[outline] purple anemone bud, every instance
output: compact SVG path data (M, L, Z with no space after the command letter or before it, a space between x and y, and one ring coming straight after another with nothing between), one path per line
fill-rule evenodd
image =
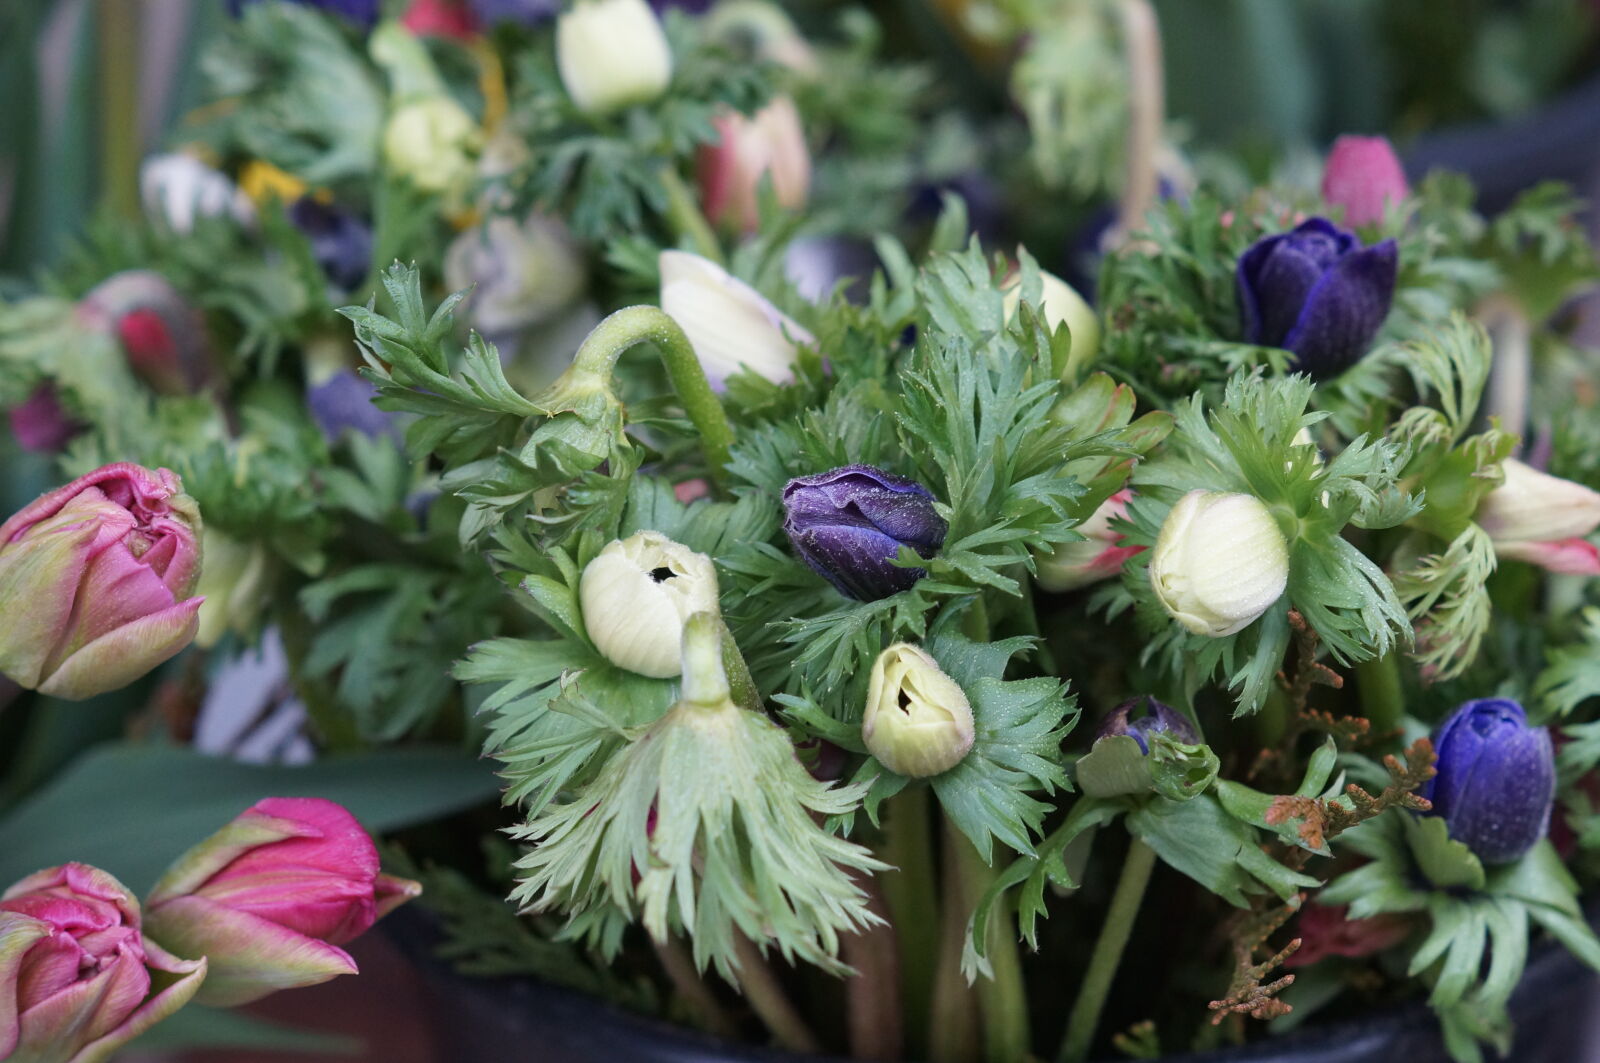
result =
M1318 378L1332 377L1350 367L1366 352L1390 311L1396 280L1399 253L1393 238L1364 248L1356 237L1323 218L1313 217L1291 231L1263 238L1242 254L1237 267L1237 286L1243 314L1245 342L1285 348L1295 355L1292 368Z
M1156 733L1168 733L1173 739L1186 744L1197 744L1200 739L1192 724L1184 715L1149 695L1140 695L1126 701L1111 710L1102 722L1096 734L1096 739L1120 735L1133 738L1145 754L1149 754L1149 735Z
M786 514L784 528L800 558L847 597L865 601L877 600L908 589L926 574L925 569L894 566L893 562L901 546L909 546L924 559L933 557L943 543L948 526L935 510L933 494L915 481L864 465L851 465L789 481L782 493Z
M1467 845L1486 865L1505 864L1519 859L1547 834L1555 790L1555 765L1551 738L1546 728L1528 726L1524 709L1512 699L1490 698L1464 703L1434 732L1438 774L1423 787L1420 794L1433 803L1431 814L1445 818L1452 838Z
M562 7L560 0L468 0L469 6L477 20L484 26L489 27L502 23L509 22L531 27L553 20L559 14Z
M316 423L330 443L347 430L373 437L388 436L398 441L400 428L396 415L372 405L377 393L373 385L353 371L341 369L322 382L308 385L305 392L306 405Z
M338 16L365 29L370 29L378 20L382 12L382 0L292 0L298 3ZM233 17L239 17L244 8L250 6L259 0L228 0L228 10Z
M373 238L370 226L354 215L321 203L310 197L303 197L293 202L288 211L289 220L308 238L314 258L328 280L336 287L345 291L352 291L367 275L371 259Z

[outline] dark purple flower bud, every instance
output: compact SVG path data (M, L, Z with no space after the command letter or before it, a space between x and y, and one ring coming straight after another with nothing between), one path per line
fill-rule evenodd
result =
M1191 722L1181 713L1149 695L1141 695L1128 700L1111 710L1101 723L1095 738L1121 735L1133 738L1145 754L1149 754L1149 735L1156 733L1166 733L1183 744L1198 744L1200 739Z
M1466 702L1437 729L1433 738L1437 756L1437 774L1420 792L1433 803L1431 814L1445 818L1452 838L1467 845L1486 865L1505 864L1519 859L1547 834L1555 790L1555 768L1552 742L1546 727L1529 728L1523 708L1514 700L1494 698Z
M30 452L52 453L60 450L83 426L75 422L62 407L52 384L45 383L38 386L28 399L10 410L9 417L12 434L20 447Z
M364 29L370 29L378 20L381 14L382 0L292 0L298 3L338 16ZM243 9L260 0L228 0L228 10L233 17L239 17Z
M892 563L901 546L909 546L923 558L931 558L943 544L948 526L935 510L931 493L918 482L864 465L852 465L789 481L782 493L786 514L784 529L801 558L847 597L870 602L908 589L927 573L921 568L897 567Z
M321 203L310 197L302 197L289 207L288 214L290 221L308 238L313 256L326 277L336 287L344 291L351 291L365 279L370 266L373 238L370 226L353 215Z
M1317 216L1289 231L1261 239L1242 255L1237 266L1237 285L1242 310L1246 343L1285 348L1296 355L1291 368L1318 378L1332 377L1350 367L1366 352L1390 311L1396 280L1399 253L1393 238L1367 248L1352 234Z
M332 443L346 430L374 437L387 436L398 441L400 432L395 413L378 409L372 402L377 392L370 382L350 370L340 370L320 383L307 385L305 396L307 408L326 438Z

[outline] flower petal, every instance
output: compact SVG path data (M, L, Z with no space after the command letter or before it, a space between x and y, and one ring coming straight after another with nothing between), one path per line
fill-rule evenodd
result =
M1345 370L1365 353L1390 312L1398 266L1398 247L1391 238L1369 248L1347 254L1329 269L1309 294L1297 320L1282 342L1296 357L1294 368L1317 377L1329 377Z
M192 642L198 628L198 610L204 599L196 597L175 604L167 609L127 624L84 646L65 660L38 688L43 694L72 700L79 700L127 685L178 653Z

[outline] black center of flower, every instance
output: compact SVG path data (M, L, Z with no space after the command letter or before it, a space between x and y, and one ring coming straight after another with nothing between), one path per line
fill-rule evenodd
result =
M656 583L660 583L677 575L672 569L666 566L662 566L651 570L649 574L650 578Z
M902 688L897 693L898 707L903 711L908 712L911 705L911 700L906 690Z

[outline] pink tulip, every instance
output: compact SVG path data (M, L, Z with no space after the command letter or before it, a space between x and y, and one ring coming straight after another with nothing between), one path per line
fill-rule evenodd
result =
M30 397L9 411L10 428L17 442L24 450L43 453L59 451L80 429L61 406L53 384L45 383L36 388Z
M1037 558L1037 580L1043 589L1059 592L1077 589L1117 575L1126 559L1142 551L1145 547L1123 545L1122 535L1111 527L1112 519L1126 519L1128 502L1133 496L1133 490L1125 489L1110 496L1077 530L1086 536L1086 540L1057 545L1050 555Z
M776 97L752 117L729 111L713 119L721 137L716 145L702 149L699 162L699 180L702 204L709 218L718 223L745 232L754 232L759 226L759 191L763 177L769 180L778 205L790 211L804 206L810 193L811 163L799 112L790 97Z
M316 984L358 971L350 955L338 947L365 932L377 919L420 892L419 884L381 874L375 844L349 812L333 802L314 798L269 798L260 802L177 860L148 897L147 933L173 951L208 956L211 972L201 997L203 1003L227 1006L248 1002L278 990Z
M68 864L34 874L12 886L0 900L0 1058L15 1063L99 1063L144 1030L189 1002L206 976L206 960L181 961L141 937L139 903L113 876L83 864Z
M0 526L0 671L21 685L60 698L81 699L126 685L181 651L195 637L200 598L190 597L200 568L199 512L174 473L120 462L99 469L37 499Z
M1344 222L1351 226L1367 226L1383 220L1386 204L1403 202L1411 193L1399 160L1387 139L1382 137L1366 137L1346 135L1337 139L1327 159L1321 183L1321 192L1324 202L1344 207Z

